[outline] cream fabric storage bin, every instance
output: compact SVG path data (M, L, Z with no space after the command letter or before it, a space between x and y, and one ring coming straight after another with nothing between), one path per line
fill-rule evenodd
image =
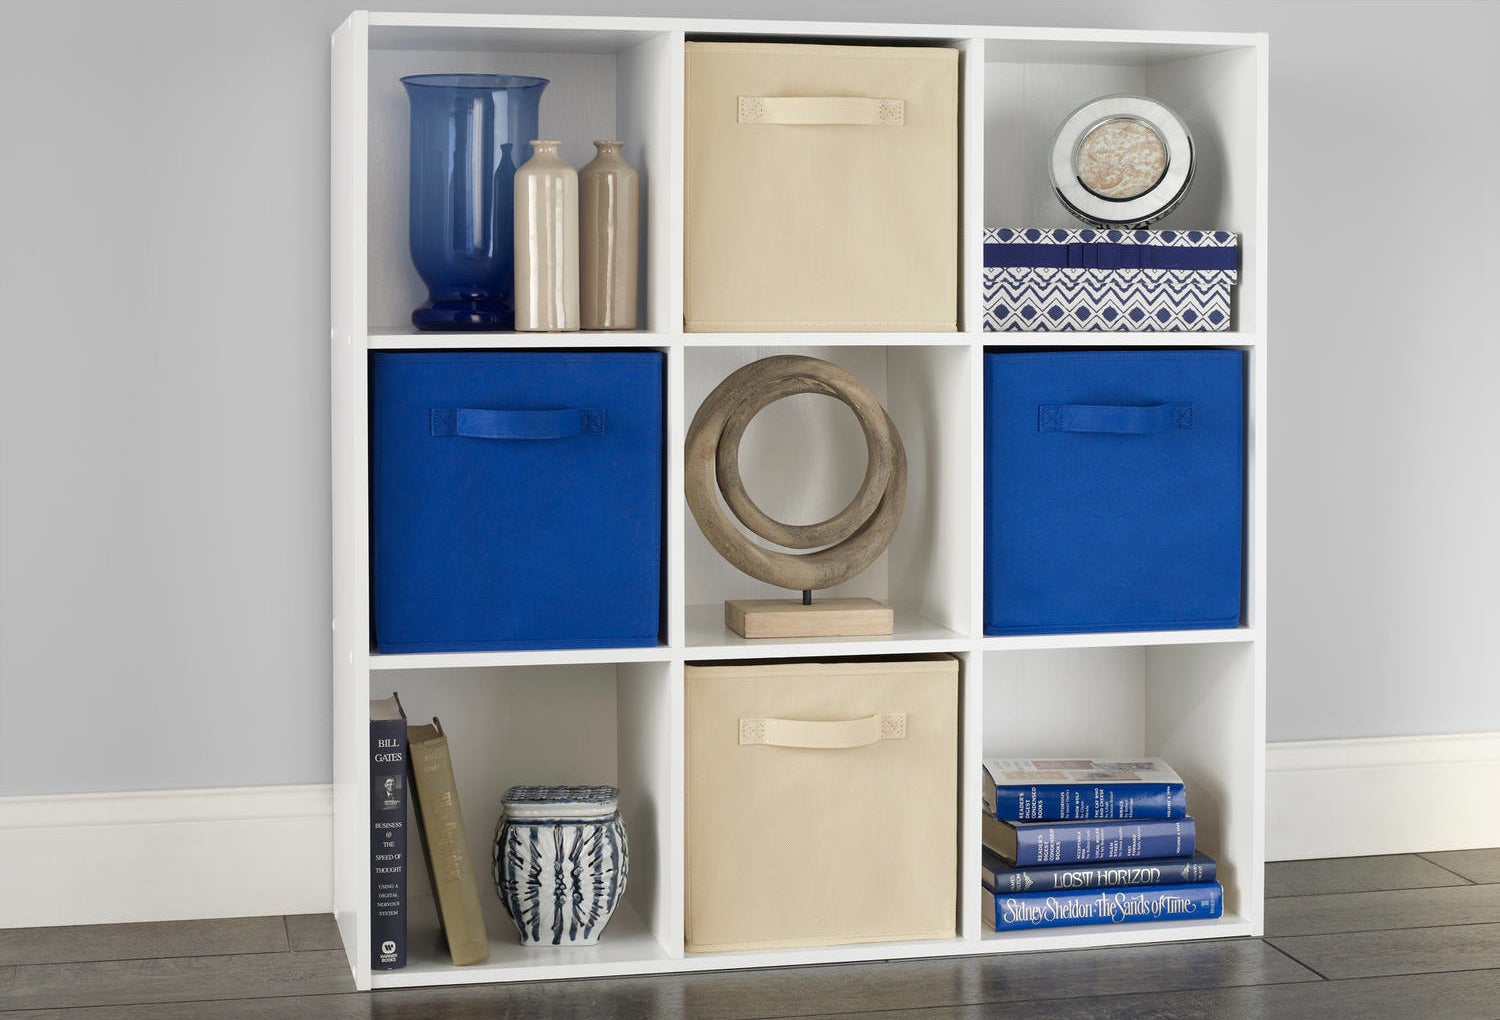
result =
M803 44L687 42L686 76L684 319L687 331L954 331L957 319L958 187L957 50L943 47L807 45Z
M954 937L956 929L958 853L958 661L950 655L872 661L760 663L686 667L686 943L688 951L722 951Z

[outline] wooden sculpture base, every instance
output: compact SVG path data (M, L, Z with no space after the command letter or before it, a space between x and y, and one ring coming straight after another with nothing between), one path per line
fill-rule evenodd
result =
M794 599L732 600L725 601L725 622L727 627L745 638L780 638L891 635L894 629L894 614L890 607L870 598L828 598L806 604Z

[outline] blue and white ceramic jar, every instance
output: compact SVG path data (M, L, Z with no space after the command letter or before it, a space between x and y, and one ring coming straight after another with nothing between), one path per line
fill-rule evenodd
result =
M628 871L628 844L618 809L619 790L608 786L523 786L510 788L504 795L494 840L492 874L501 900L519 933L522 945L579 946L596 944L624 892Z

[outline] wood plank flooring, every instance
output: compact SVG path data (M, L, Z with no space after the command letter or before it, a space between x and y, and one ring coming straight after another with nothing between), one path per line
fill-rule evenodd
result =
M294 1020L462 1020L677 1017L704 1020L817 1017L821 1020L973 1020L1014 1017L1030 1020L1218 1017L1326 1020L1500 1020L1500 849L1278 863L1268 866L1266 938L991 957L824 966L799 969L356 993L331 918L323 915L34 929L0 930L0 1020L71 1017L80 1020Z

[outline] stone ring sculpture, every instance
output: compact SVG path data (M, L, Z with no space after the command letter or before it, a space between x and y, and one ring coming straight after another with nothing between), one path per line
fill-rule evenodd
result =
M894 533L904 506L907 476L906 454L897 430L877 400L852 374L824 360L787 354L752 362L728 376L704 399L687 431L685 483L687 502L705 537L728 562L751 577L784 588L809 591L832 587L860 573L884 551ZM866 474L856 495L842 511L814 525L790 525L769 517L749 498L739 471L739 447L748 424L761 409L784 397L805 393L821 394L840 400L853 411L865 436L868 450ZM817 549L801 555L764 548L743 534L724 513L717 498L718 491L735 517L754 534L785 549Z

